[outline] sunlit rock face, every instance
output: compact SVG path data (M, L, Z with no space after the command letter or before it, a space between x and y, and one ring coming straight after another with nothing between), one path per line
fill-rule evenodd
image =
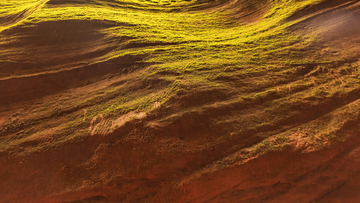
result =
M338 0L161 0L7 0L0 3L0 202L72 203L79 202L253 202L265 203L326 202L360 202L360 125L360 49L360 5L358 1Z

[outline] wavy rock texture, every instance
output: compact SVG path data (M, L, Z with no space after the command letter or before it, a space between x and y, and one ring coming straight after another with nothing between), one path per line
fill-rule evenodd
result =
M111 0L8 0L0 4L0 202L74 203L87 202L288 202L360 202L360 47L360 2L356 0Z

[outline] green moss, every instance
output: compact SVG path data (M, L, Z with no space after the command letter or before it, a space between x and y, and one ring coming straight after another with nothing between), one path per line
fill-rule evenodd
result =
M318 0L297 1L293 0L276 0L270 1L269 9L259 21L247 24L237 21L229 10L214 9L210 10L198 9L197 1L153 1L131 0L107 1L95 0L96 4L79 0L77 4L47 4L35 10L27 17L21 20L18 25L35 24L46 21L71 20L90 20L107 22L111 24L110 28L104 28L97 30L106 35L104 41L109 41L117 48L92 62L94 64L123 56L147 56L141 61L154 64L116 87L109 87L102 93L67 107L69 113L84 108L88 108L83 118L70 118L62 132L71 138L77 128L84 129L76 135L90 133L86 130L95 116L102 115L110 121L131 111L144 111L151 114L154 102L159 102L166 108L171 108L174 99L191 91L216 90L228 92L236 102L231 101L219 96L219 102L233 111L241 111L229 107L245 103L250 106L258 104L265 113L263 118L253 121L248 118L240 118L238 114L227 120L235 122L248 119L252 129L264 128L273 124L283 125L288 118L297 116L302 108L310 109L321 105L324 100L335 100L342 95L347 95L359 88L359 63L350 63L334 68L331 64L344 59L327 55L330 50L325 49L313 50L316 55L308 50L310 45L317 40L314 36L299 36L289 32L289 27L302 19L288 21L290 16L305 6L322 2ZM0 17L15 14L38 5L39 1L30 0L0 2ZM279 146L289 141L289 135L282 135L273 141L265 141L256 146L254 151L277 150ZM311 134L322 134L330 137L336 135L324 128ZM188 107L176 109L173 113L180 116L189 111ZM334 119L326 122L334 124L346 121L339 116ZM318 127L309 125L308 128L313 130ZM10 28L3 25L0 30ZM119 44L118 40L127 38ZM2 143L8 143L5 139Z

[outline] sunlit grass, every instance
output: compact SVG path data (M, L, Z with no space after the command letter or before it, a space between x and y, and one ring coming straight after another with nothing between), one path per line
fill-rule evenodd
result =
M23 10L31 8L36 5L39 1L40 0L5 0L0 2L0 17L3 17L9 15L18 13Z

